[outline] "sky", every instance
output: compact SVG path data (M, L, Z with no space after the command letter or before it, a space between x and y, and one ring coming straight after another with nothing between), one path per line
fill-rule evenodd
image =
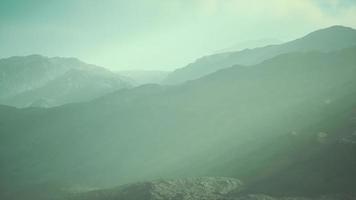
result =
M102 66L115 70L171 70L182 67L202 56L208 55L241 43L252 41L270 39L286 41L300 37L312 31L334 25L342 25L356 28L356 0L209 0L0 0L0 58L36 54L41 54L46 56L77 57L85 62Z

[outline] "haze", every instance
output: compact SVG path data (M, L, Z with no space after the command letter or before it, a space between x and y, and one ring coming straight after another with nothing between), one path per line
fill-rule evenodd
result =
M136 69L155 70L172 70L184 66L199 57L213 53L226 48L252 40L264 40L269 37L275 40L286 41L299 37L311 31L337 24L352 27L356 27L356 2L351 0L308 0L288 1L280 0L264 1L252 0L248 1L234 0L132 0L108 0L104 1L94 0L34 0L30 1L12 0L2 0L0 4L0 58L18 55L40 54L48 56L76 57L87 62L110 68L114 70L132 70Z

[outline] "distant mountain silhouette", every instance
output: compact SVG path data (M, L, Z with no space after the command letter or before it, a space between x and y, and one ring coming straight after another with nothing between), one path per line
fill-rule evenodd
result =
M193 80L204 76L214 72L237 64L242 65L253 65L281 54L293 52L318 51L326 52L340 49L356 45L356 30L347 27L339 26L333 26L328 28L319 30L311 33L299 39L289 42L277 45L272 45L264 47L252 49L246 49L241 51L222 53L203 57L190 64L185 67L176 70L167 77L163 82L166 84L178 84L189 80Z
M84 63L75 58L62 58L58 57L50 58L38 55L31 55L22 57L12 57L0 60L0 103L17 107L38 106L48 107L62 105L62 104L92 100L92 99L116 90L129 87L129 82L123 77L107 70L101 67Z

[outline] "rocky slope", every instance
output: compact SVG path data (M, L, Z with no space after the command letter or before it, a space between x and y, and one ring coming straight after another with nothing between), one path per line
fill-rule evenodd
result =
M182 179L164 180L152 181L130 184L111 189L97 190L81 193L73 193L63 199L70 200L354 200L356 196L350 195L326 195L310 197L293 197L279 196L279 197L262 194L243 194L244 186L241 181L232 178L214 177L207 177L203 178L194 178Z
M198 199L215 200L219 200L231 193L236 193L242 189L242 184L239 180L231 178L224 178L216 177L218 178L207 177L205 178L193 178L185 179L163 180L145 182L126 185L116 188L104 190L98 190L86 193L73 195L70 199L77 200L101 200L105 199L109 200L114 199L137 200L193 200Z

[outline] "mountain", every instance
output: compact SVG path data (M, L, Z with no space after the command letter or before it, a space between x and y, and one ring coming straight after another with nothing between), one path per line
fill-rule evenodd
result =
M214 72L237 64L242 65L253 65L282 54L293 52L318 51L326 52L349 47L356 45L356 30L347 27L339 26L333 26L328 28L319 30L311 33L299 39L278 45L273 45L252 49L246 49L241 51L221 53L203 57L190 64L185 67L176 70L169 75L164 81L165 84L176 84L199 78Z
M175 86L145 85L130 89L124 89L87 103L70 104L49 109L33 108L19 109L0 105L0 157L1 161L0 180L0 188L2 199L14 198L23 191L38 191L30 188L38 185L51 191L52 185L61 185L56 188L105 188L117 185L160 178L178 178L207 176L230 177L241 179L248 187L248 194L260 194L294 196L305 196L354 193L356 171L355 167L356 95L356 47L324 53L316 52L305 52L284 54L250 67L236 66L222 70L197 80Z
M129 78L133 80L133 84L137 86L137 85L150 84L155 83L157 84L163 81L170 72L166 71L154 70L128 70L124 71L118 71L117 73L121 75Z
M49 107L56 106L68 103L87 101L116 90L131 86L125 78L101 67L84 63L75 58L62 58L58 57L50 58L38 55L29 55L31 56L5 58L0 60L0 104L9 105L19 107L35 106L44 107Z

